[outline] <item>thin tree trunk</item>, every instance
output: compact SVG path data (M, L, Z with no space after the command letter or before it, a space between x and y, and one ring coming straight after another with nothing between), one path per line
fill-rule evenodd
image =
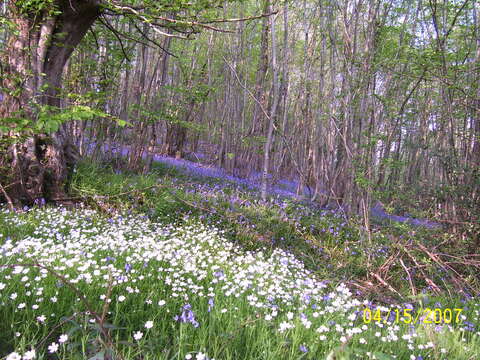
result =
M277 46L276 41L275 20L275 16L270 16L271 45L272 51L272 61L273 83L273 99L268 121L268 127L267 136L264 148L264 156L261 189L261 197L263 201L266 201L267 194L268 180L270 161L270 151L272 146L273 136L273 131L276 115L279 97L279 86L277 62ZM270 12L270 7L268 4L267 9L267 13Z

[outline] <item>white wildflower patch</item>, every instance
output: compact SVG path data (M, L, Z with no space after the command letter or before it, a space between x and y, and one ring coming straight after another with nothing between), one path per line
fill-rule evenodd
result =
M12 314L10 318L20 324L29 313L36 327L55 326L76 313L82 313L88 326L94 328L98 319L85 309L85 299L105 310L106 322L114 322L111 332L116 331L115 327L129 326L124 342L148 343L149 338L167 338L171 334L160 333L166 329L180 328L184 331L197 331L216 319L221 325L228 321L237 321L225 338L253 324L262 324L284 344L289 343L290 334L311 339L297 351L312 354L317 350L324 355L337 346L352 343L366 346L371 343L403 343L404 351L440 349L441 354L447 350L431 341L421 348L412 342L417 338L416 330L394 324L362 324L361 312L365 304L355 298L349 288L342 284L327 289L327 283L317 278L292 254L280 249L270 251L246 251L226 240L221 231L207 227L199 223L188 223L178 227L154 223L141 216L120 216L102 221L96 212L89 210L69 211L59 208L52 209L32 210L29 215L37 225L30 235L14 239L2 236L0 246L0 312ZM44 348L35 349L43 354L60 353L74 344L76 334L68 332L66 327L62 327L55 336L45 341L19 338L15 345L25 343L42 343ZM17 351L5 356L9 359L34 359L37 355L34 349L25 348L22 352ZM1 215L11 228L26 226L23 222L11 214L0 211ZM185 358L208 359L206 353L189 351L182 354ZM77 288L86 298L82 298L72 287Z

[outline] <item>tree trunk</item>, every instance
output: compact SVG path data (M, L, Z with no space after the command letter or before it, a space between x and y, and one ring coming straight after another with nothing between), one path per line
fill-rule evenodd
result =
M100 0L55 0L51 9L41 11L33 9L28 14L13 1L8 5L11 18L17 26L18 32L11 35L1 60L3 65L0 83L4 97L0 105L0 118L27 118L33 126L38 106L46 105L54 107L60 107L59 90L61 86L63 68L70 56L90 27L100 14ZM12 199L17 205L21 203L31 203L43 198L52 200L64 196L69 168L75 160L73 144L69 144L61 130L50 135L42 134L29 135L27 139L21 142L10 143L7 149L0 156L0 168L9 170L0 173L0 181L6 183L7 191ZM13 129L9 133L0 135L12 139L14 135L23 135ZM47 15L55 10L57 15Z
M272 95L273 99L268 121L268 127L265 145L264 148L264 156L261 186L261 197L263 201L266 201L267 193L268 177L270 165L270 155L273 139L273 132L279 98L279 86L277 62L277 54L275 26L275 19L272 15L270 18L270 25L272 49L272 66L273 78ZM269 4L266 9L270 10Z

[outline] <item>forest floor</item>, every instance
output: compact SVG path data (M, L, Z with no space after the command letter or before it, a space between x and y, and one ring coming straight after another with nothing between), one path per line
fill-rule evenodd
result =
M473 238L462 238L437 228L413 227L407 223L374 221L369 232L363 228L361 220L346 219L341 212L322 209L315 205L288 195L288 186L272 193L267 202L259 200L257 188L250 183L186 163L178 164L172 159L154 163L154 170L147 176L123 172L108 166L84 163L79 166L71 182L72 197L83 204L74 209L41 207L14 213L0 209L0 355L10 359L24 358L49 359L445 359L480 359L479 259Z

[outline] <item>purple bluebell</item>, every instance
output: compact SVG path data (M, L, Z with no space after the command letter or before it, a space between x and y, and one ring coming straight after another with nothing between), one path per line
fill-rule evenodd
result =
M210 312L214 305L214 300L213 298L209 298L208 303L209 307L208 305L208 312Z
M182 312L180 316L178 316L178 315L174 317L175 321L186 323L191 323L195 328L199 327L199 323L196 321L194 312L191 309L191 304L187 304L182 307Z
M218 278L222 277L224 276L224 272L221 270L217 270L219 271L215 271L213 275Z
M308 352L308 348L304 345L302 343L299 348L301 352L306 353Z

